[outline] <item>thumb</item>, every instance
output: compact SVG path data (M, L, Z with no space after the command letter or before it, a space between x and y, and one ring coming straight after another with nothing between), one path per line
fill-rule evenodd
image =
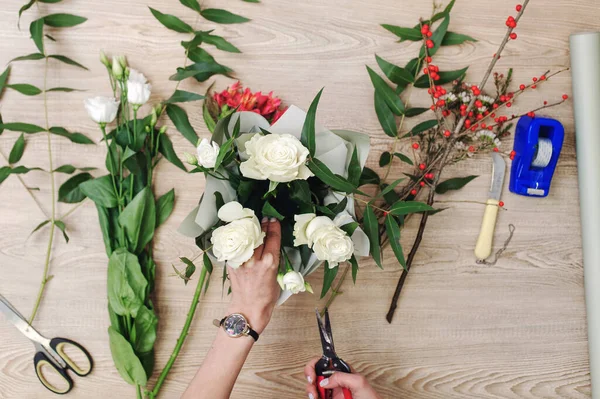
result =
M349 389L354 392L359 391L365 388L368 384L366 380L362 375L358 374L353 374L340 372L336 372L327 379L321 381L320 385L325 388L329 389L338 388L345 388Z

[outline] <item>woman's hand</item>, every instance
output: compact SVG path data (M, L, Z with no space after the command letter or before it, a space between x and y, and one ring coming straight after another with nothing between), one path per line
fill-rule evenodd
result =
M341 388L346 388L351 391L353 399L382 399L370 385L366 378L357 373L348 374L348 373L337 372L321 382L322 387L333 390L333 399L345 399ZM306 392L309 399L319 399L316 378L315 365L322 358L316 358L309 361L304 370L308 383L306 387Z
M266 235L264 243L256 249L252 258L239 268L235 269L228 267L229 278L231 283L232 299L229 307L228 314L235 313L241 313L247 318L252 328L260 334L269 322L275 305L280 293L280 288L277 282L277 273L280 259L281 237L281 226L278 220L274 218L270 219L263 218L261 226Z

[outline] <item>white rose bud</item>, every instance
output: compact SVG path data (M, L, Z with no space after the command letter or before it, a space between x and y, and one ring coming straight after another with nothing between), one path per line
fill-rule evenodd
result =
M328 261L330 269L336 267L340 262L344 262L351 258L354 253L354 245L351 238L329 218L325 216L317 216L314 214L304 214L300 215L295 215L294 238L294 246L307 244L312 249L319 260Z
M116 117L119 106L119 101L113 98L97 96L99 97L88 98L84 102L85 107L89 115L96 123L103 124L111 123Z
M191 165L194 166L198 165L198 161L196 157L193 155L186 152L183 153L185 154L183 154L186 159L186 162Z
M246 152L249 158L240 165L241 172L245 177L258 180L269 180L275 182L288 182L301 179L305 180L314 175L305 164L309 155L309 150L295 137L289 134L274 134L264 135L256 134L245 145Z
M113 75L116 79L120 79L123 77L125 66L126 68L126 63L125 56L113 56L112 65L112 71Z
M216 162L220 149L219 145L214 142L211 143L208 139L204 138L200 142L197 147L197 153L198 163L205 168L211 169L215 167Z
M215 257L221 262L225 262L233 268L237 268L247 261L253 256L254 250L262 244L265 236L258 219L252 210L247 208L243 208L240 203L234 201L226 204L221 207L218 212L218 217L228 224L215 229L212 235L211 240Z
M285 290L285 283L284 285L283 280L284 274L280 272L277 275L277 281L281 289L281 290Z
M294 271L289 271L282 277L282 282L285 287L285 289L293 293L293 294L297 294L301 292L305 292L306 290L304 279L301 273Z
M129 69L129 76L127 82L127 92L128 102L138 107L146 103L149 99L151 92L151 86L148 82L144 74L134 69Z

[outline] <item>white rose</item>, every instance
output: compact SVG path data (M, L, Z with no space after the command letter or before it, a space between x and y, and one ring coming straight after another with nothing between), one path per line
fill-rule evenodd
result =
M314 214L304 214L300 215L295 215L294 238L295 237L294 245L301 245L306 244L312 249L319 260L328 262L330 268L336 267L340 262L344 262L351 258L354 253L354 245L351 238L329 218L325 216L317 216Z
M198 163L205 168L214 168L220 149L219 145L215 142L210 142L207 138L203 138L197 147L197 153Z
M218 217L228 224L215 229L212 235L211 240L213 247L212 249L215 256L219 261L225 262L233 268L237 268L250 259L253 254L255 249L263 243L265 235L257 218L252 210L247 208L243 208L240 203L234 201L226 204L221 207L218 212Z
M127 92L128 102L134 105L140 106L146 103L149 99L151 92L151 86L148 82L144 74L134 69L130 69L127 84Z
M273 134L265 135L255 134L245 145L246 152L249 158L240 165L241 172L245 177L258 180L268 180L276 182L288 182L300 179L305 180L314 175L305 164L310 153L297 138L289 134Z
M283 276L282 280L282 284L285 286L285 290L292 292L293 294L297 294L301 292L305 292L306 290L305 284L303 276L299 272L293 271L289 271Z
M89 98L84 101L85 107L90 117L97 123L102 124L111 123L116 117L118 111L119 105L119 101L113 98L105 97L98 96L98 97Z

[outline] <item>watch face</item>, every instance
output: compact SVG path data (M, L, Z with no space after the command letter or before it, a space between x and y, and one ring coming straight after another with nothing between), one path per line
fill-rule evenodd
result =
M232 314L226 318L223 324L224 328L228 335L235 337L241 336L247 329L248 325L246 320L243 315L239 314Z

